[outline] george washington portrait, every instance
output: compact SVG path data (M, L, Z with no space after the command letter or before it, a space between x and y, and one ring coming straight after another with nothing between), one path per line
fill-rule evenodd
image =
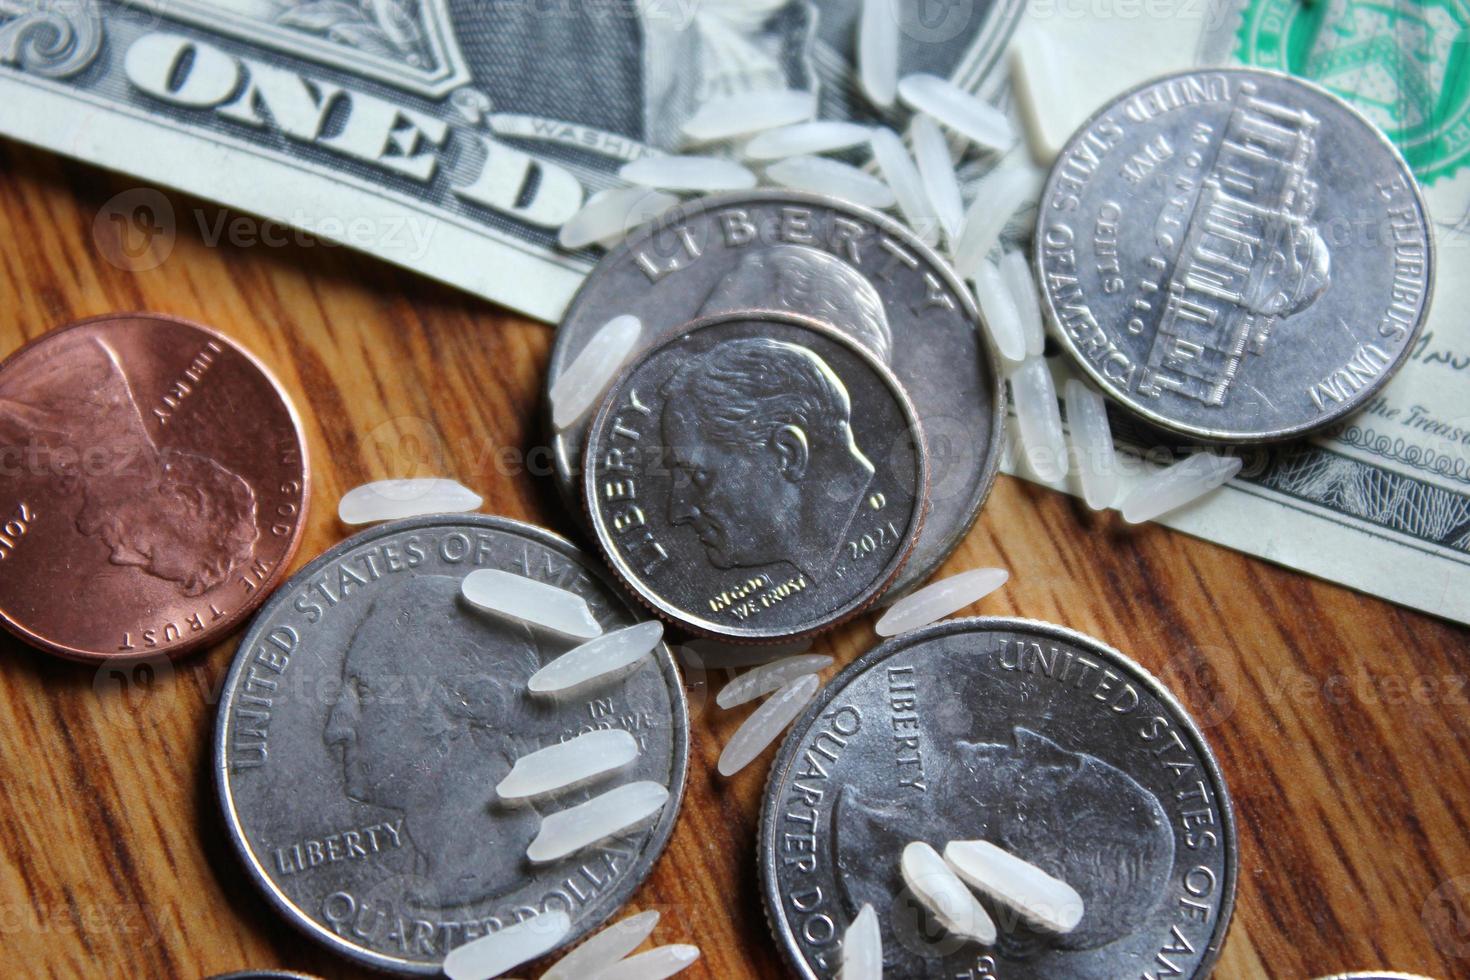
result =
M882 910L895 908L905 889L899 874L899 856L907 842L922 839L942 849L946 841L984 839L1014 854L1023 854L1045 872L1070 884L1082 896L1085 913L1075 930L1064 934L1047 933L991 903L987 909L1001 928L995 949L1008 961L1024 962L1050 952L1080 954L1114 943L1156 923L1175 860L1175 839L1169 819L1158 798L1124 771L1086 752L1075 751L1025 727L1015 727L1005 742L956 741L935 758L944 785L944 800L919 809L869 797L846 787L832 815L836 860L851 915L867 902ZM898 974L919 976L926 958L947 954L943 947L930 947L923 935L910 932L891 945Z
M534 807L488 804L494 786L508 774L531 727L525 695L528 679L541 666L541 653L532 632L522 623L469 613L459 602L460 578L422 574L379 596L350 637L342 670L342 686L324 724L323 743L339 759L343 793L348 799L402 813L416 874L425 892L412 897L426 907L449 907L502 897L524 882L524 852L539 828L540 817Z

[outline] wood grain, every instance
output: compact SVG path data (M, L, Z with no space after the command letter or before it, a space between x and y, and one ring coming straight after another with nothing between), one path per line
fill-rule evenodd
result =
M947 568L1009 567L1011 583L977 610L1056 621L1105 639L1163 676L1206 725L1236 797L1241 846L1238 910L1217 977L1307 978L1345 969L1387 967L1445 978L1470 977L1470 637L1466 630L1153 526L1131 529L1050 492L1002 476L978 524ZM541 388L552 330L411 274L326 244L211 244L210 231L241 216L179 195L167 195L177 233L158 267L130 272L105 258L120 228L93 221L110 198L135 186L129 180L11 144L0 147L0 353L73 318L136 308L172 313L214 325L270 363L302 411L315 470L313 507L298 566L341 538L334 502L347 487L419 465L457 478L487 495L487 510L571 531L538 454ZM0 657L0 962L6 975L32 977L195 977L249 967L283 966L334 978L359 974L301 939L266 907L230 852L207 778L211 721L235 638L154 677L125 677L52 660L6 638ZM661 908L657 942L696 942L705 954L688 977L777 977L784 974L760 907L753 849L764 764L725 782L713 773L720 747L744 713L713 711L706 692L724 679L692 677L693 753L688 798L668 852L628 909ZM875 641L866 617L818 643L844 664Z

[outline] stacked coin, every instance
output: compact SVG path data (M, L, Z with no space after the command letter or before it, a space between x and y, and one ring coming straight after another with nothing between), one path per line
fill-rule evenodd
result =
M656 612L686 630L733 640L775 642L827 629L876 600L888 587L907 592L931 574L968 531L993 481L1000 453L1001 390L994 356L980 333L974 304L945 262L897 222L840 200L790 190L710 197L675 210L616 249L589 275L560 328L548 375L550 386L613 315L636 315L645 326L642 352L615 378L598 411L554 434L559 484L586 514L600 545L620 577Z

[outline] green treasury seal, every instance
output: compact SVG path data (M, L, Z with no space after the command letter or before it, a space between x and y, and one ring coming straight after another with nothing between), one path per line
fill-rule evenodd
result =
M1409 0L1390 4L1368 0L1325 0L1305 4L1295 0L1245 0L1236 56L1245 63L1310 78L1349 101L1382 129L1397 145L1417 176L1426 183L1453 173L1470 161L1470 48L1466 45L1470 6L1467 0Z

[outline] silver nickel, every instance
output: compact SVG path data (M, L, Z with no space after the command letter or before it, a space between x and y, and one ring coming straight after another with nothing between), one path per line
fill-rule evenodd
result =
M1000 423L1003 402L996 357L975 327L980 320L972 298L945 262L900 224L873 211L829 197L792 191L758 191L704 198L681 206L633 235L594 269L559 327L548 370L548 387L571 363L611 314L636 314L645 325L644 348L657 345L695 318L745 308L792 312L823 320L863 343L891 368L909 393L922 425L930 464L930 509L912 556L892 588L899 593L910 591L933 573L969 531L993 483L1001 452ZM580 465L589 417L553 437L556 481L570 507L580 512Z
M583 495L598 541L618 575L651 609L687 630L735 641L776 642L819 632L864 609L892 582L912 548L923 519L927 468L917 418L899 382L870 352L826 324L788 313L748 312L710 316L646 353L613 383L589 431Z
M1238 872L1232 803L1217 762L1192 719L1160 682L1123 654L1068 628L1016 618L973 618L946 621L887 640L836 675L792 727L769 773L758 841L762 892L774 934L798 977L833 978L840 964L840 938L865 902L873 906L881 923L886 977L901 980L1001 977L1011 980L1110 980L1156 974L1203 979L1219 954L1231 917ZM912 840L939 848L956 839L986 839L1071 885L1083 898L1084 916L1073 932L1057 934L1034 928L1014 911L978 896L998 926L998 940L988 947L950 935L907 893L898 868L901 851Z
M509 923L552 909L566 910L574 924L565 944L575 943L615 912L648 874L667 842L682 798L687 768L688 718L681 680L665 645L642 668L604 689L560 700L529 696L525 679L574 643L476 612L458 599L460 579L476 568L497 568L533 577L579 594L608 631L638 621L595 558L545 530L500 517L453 515L387 523L347 539L306 566L264 606L243 638L225 684L215 732L216 783L226 825L250 877L282 915L315 941L363 965L404 974L437 975L448 950ZM616 775L532 806L497 800L493 789L520 756L586 730L625 727L640 741L639 758ZM584 801L620 782L652 779L669 787L671 800L653 821L558 862L533 868L525 855L545 813Z
M1427 314L1433 286L1434 250L1426 208L1412 171L1386 137L1344 101L1302 79L1254 69L1215 69L1168 75L1122 94L1082 126L1061 152L1046 184L1038 214L1034 259L1050 324L1078 363L1113 398L1159 427L1193 438L1233 444L1287 439L1321 428L1364 406L1409 357Z

